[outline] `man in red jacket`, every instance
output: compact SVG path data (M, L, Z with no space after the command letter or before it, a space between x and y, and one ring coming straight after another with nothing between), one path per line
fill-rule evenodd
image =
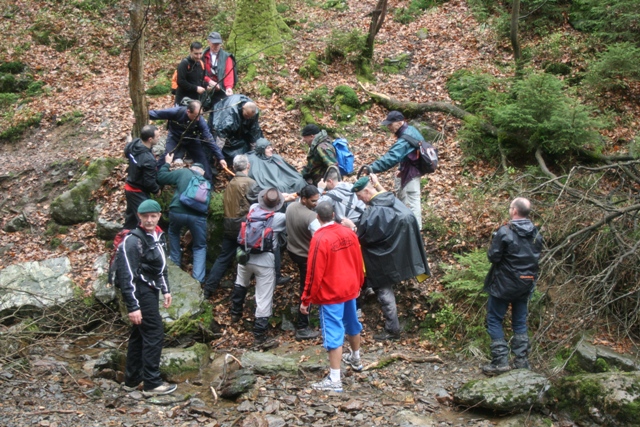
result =
M364 281L363 260L357 236L353 231L334 222L334 208L330 202L323 202L317 206L316 211L321 226L313 236L310 245L305 288L301 300L300 312L308 314L310 304L320 305L319 311L324 347L328 350L330 365L330 375L322 381L310 385L313 389L326 391L343 392L340 372L341 359L356 371L361 371L363 367L360 361L360 333L363 328L356 315L356 300ZM345 332L350 346L350 353L343 356L342 349Z

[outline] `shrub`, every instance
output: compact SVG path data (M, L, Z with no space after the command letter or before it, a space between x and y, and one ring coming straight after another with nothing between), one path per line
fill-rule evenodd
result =
M348 5L346 1L344 0L327 0L322 6L322 8L326 10L331 9L342 11L348 10Z
M495 78L488 74L462 69L453 73L447 82L447 88L450 96L453 100L462 104L463 108L470 112L474 112L478 111L486 105L488 101L495 97L489 90Z
M570 19L572 25L577 29L581 31L591 32L607 41L624 41L636 43L640 43L640 11L637 0L572 0L571 5Z
M445 287L454 298L454 300L466 300L467 303L475 304L479 302L484 303L487 297L481 297L480 294L484 285L484 280L490 268L490 264L487 258L486 250L482 249L477 249L465 254L456 254L454 255L460 266L442 265L445 274L441 280Z
M305 105L311 108L319 109L323 109L327 107L329 103L328 90L327 85L323 85L306 94L301 98L301 102Z
M630 43L619 43L610 46L607 51L599 55L597 60L593 63L590 66L584 80L587 85L594 89L599 91L621 89L628 87L627 80L640 80L640 49Z
M321 72L318 66L318 59L316 53L313 52L309 54L309 56L304 62L304 63L300 68L298 72L301 77L306 78L317 78L321 76Z
M35 126L39 125L42 118L42 114L36 114L26 119L18 121L17 123L4 130L0 134L0 140L15 141L19 139L24 133L28 129Z
M7 107L17 102L19 98L19 96L15 94L11 93L0 93L0 107L3 108Z
M350 62L355 63L361 62L362 54L366 47L367 34L358 29L354 29L353 31L347 32L339 30L333 30L326 44L325 55L326 59L330 62L335 59L339 58L343 58Z
M393 18L395 22L406 24L414 21L422 12L434 7L443 2L444 1L438 0L411 0L408 7L404 8L405 7L397 8L395 9Z
M25 64L20 62L14 61L10 62L7 62L0 64L0 73L19 74L23 72L25 70L26 66Z

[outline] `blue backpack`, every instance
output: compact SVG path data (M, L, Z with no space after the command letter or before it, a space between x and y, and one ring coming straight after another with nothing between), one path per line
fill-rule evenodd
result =
M194 172L194 174L184 192L179 197L180 202L184 205L201 213L205 214L207 213L211 197L211 183L198 173Z
M336 153L336 160L337 160L340 173L343 176L353 173L354 169L354 154L350 151L347 140L343 138L338 138L333 141L332 145L335 149Z

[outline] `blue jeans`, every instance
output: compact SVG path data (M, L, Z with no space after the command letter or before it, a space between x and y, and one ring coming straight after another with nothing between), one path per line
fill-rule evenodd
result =
M512 309L512 326L514 334L527 334L527 328L526 322L528 311L528 306L529 296L515 300L505 300L489 295L487 307L487 330L492 340L499 340L504 339L503 321L510 304Z
M219 286L221 280L227 270L232 263L236 253L236 248L238 247L237 238L235 238L224 236L222 242L222 249L208 275L205 282L205 289L213 293Z
M193 270L192 276L200 282L204 281L205 276L206 250L206 217L181 213L169 212L169 244L170 260L180 267L182 251L180 245L181 229L186 226L192 234Z

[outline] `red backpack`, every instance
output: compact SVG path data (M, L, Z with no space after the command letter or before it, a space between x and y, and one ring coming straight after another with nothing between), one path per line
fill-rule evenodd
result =
M250 210L247 216L247 220L241 224L240 232L237 241L244 249L248 253L252 253L273 252L274 246L274 235L272 226L275 212L265 210L259 207Z
M122 243L127 235L132 234L142 241L144 246L146 247L146 237L140 229L137 228L132 230L124 229L117 233L113 242L113 252L109 261L108 276L108 283L115 286L118 285L117 275L118 265L117 259L123 255L124 247Z

